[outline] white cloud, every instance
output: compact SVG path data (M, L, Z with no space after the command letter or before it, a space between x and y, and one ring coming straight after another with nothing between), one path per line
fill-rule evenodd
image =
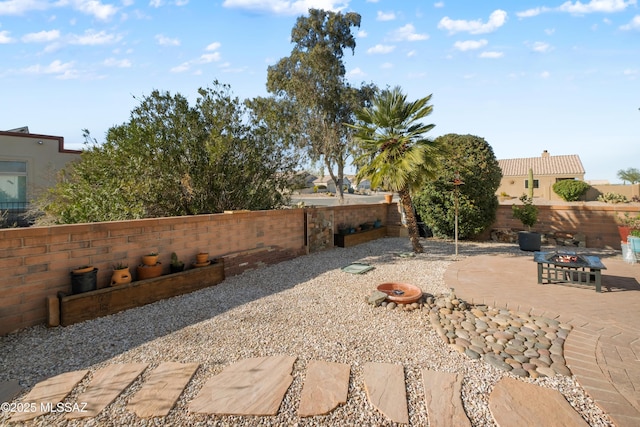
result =
M364 38L365 38L369 35L368 34L365 30L359 30L357 34L357 37Z
M55 60L46 66L36 65L24 69L24 72L31 74L52 74L67 75L73 71L73 67L74 63L72 62L63 63L59 60Z
M516 15L519 18L525 18L537 16L542 13L547 12L552 9L550 9L546 7L536 7L538 8L529 9L522 12L517 12Z
M610 13L619 12L625 10L628 6L636 4L636 0L592 0L587 3L583 3L579 1L571 2L572 1L567 1L557 8L558 10L575 14L584 14L597 12Z
M377 3L380 1L378 0L366 0L367 3Z
M553 35L555 33L555 29L546 29L544 30L545 34L549 35Z
M221 60L221 56L220 52L215 51L220 48L221 44L219 42L215 42L208 45L205 49L208 53L203 53L200 57L190 60L170 69L171 72L175 73L179 73L187 71L191 69L195 65L202 64L206 64L214 62L218 62ZM224 67L227 63L223 64Z
M545 79L550 77L550 72L546 71L544 71L540 73L540 77Z
M432 5L436 8L441 8L445 6L444 2L440 1L441 2L437 2Z
M15 40L9 36L10 32L5 30L4 31L0 31L0 44L6 44L11 43Z
M504 56L504 54L503 52L491 51L484 51L486 52L482 52L479 56L481 58L486 58L493 59L500 58Z
M475 50L483 47L487 45L488 41L484 39L479 40L475 40L459 41L454 43L454 48L455 48L461 51Z
M26 43L33 43L50 42L55 40L60 37L60 32L57 30L52 30L50 31L42 31L35 33L29 33L24 35L21 40Z
M173 39L160 34L159 34L155 36L155 38L158 44L162 46L179 46L180 44L180 40L178 39Z
M223 7L241 9L254 12L260 12L286 16L307 15L309 8L319 9L337 12L347 8L349 0L298 0L294 1L284 0L224 0Z
M623 71L623 75L634 78L640 75L640 70L636 69L626 69Z
M26 12L33 11L41 11L49 9L52 5L48 1L40 0L8 0L0 2L0 16L5 15L21 15Z
M71 0L70 4L72 5L72 8L77 10L88 15L91 15L101 20L108 20L117 13L118 9L114 6L110 4L104 4L98 0Z
M534 42L534 43L530 45L531 49L536 52L541 53L546 53L552 50L552 48L548 43L542 42Z
M383 62L380 66L381 69L392 69L394 67L393 64L394 63L386 62L384 64Z
M162 6L163 6L164 2L161 0L150 0L149 5L151 7L158 8Z
M367 51L368 54L385 54L393 52L395 48L395 46L391 45L386 45L378 44L373 47L369 48Z
M441 29L448 30L451 35L458 32L468 32L471 34L481 34L494 32L506 22L507 16L507 12L499 9L491 13L487 22L483 24L482 20L469 21L465 20L453 20L448 17L442 18L438 24L438 28Z
M127 59L118 60L114 58L107 58L103 63L104 65L109 67L124 68L130 68L132 65L131 61Z
M636 15L629 23L624 25L620 26L620 29L625 31L632 30L640 30L640 15Z
M427 40L430 36L426 34L420 34L416 33L415 27L410 23L403 26L392 32L392 39L398 41L416 41Z
M93 30L88 30L82 35L75 35L70 38L69 43L77 45L86 45L91 46L109 44L114 43L120 40L121 36L106 33L105 31L96 32Z
M417 51L416 50L412 50L408 52L406 56L409 57L413 57L417 55Z
M378 11L376 20L381 21L388 21L395 20L396 16L394 12L386 12Z
M366 72L365 74L359 67L357 67L347 73L348 76L351 77L362 77L366 76Z

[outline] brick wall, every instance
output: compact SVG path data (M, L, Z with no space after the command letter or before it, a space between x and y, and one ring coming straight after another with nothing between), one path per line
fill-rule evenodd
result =
M585 246L595 248L607 248L620 249L620 238L617 227L616 219L618 215L622 215L627 211L633 216L640 214L640 207L629 205L600 205L596 206L580 204L576 205L553 205L539 206L539 213L538 222L532 230L542 232L553 232L584 233L587 239ZM525 229L520 221L513 218L511 205L499 205L496 220L491 229L498 229L502 228L506 229L521 230Z
M304 209L291 209L194 216L44 227L0 229L0 335L25 327L45 322L46 318L45 300L59 291L70 292L70 270L88 264L98 267L98 288L109 286L113 264L121 262L129 265L134 279L141 256L150 252L158 252L166 274L169 268L171 252L176 252L179 258L188 265L194 262L195 254L201 251L209 252L212 257L225 257L225 274L232 275L249 269L295 257L306 253L304 237Z

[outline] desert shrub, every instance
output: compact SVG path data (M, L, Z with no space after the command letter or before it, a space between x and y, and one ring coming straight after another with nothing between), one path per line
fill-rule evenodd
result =
M597 200L601 202L609 203L613 204L622 203L626 203L628 202L627 198L623 195L615 193L609 192L608 192L598 196Z
M591 187L588 183L578 180L563 180L556 182L553 186L553 191L565 201L576 201L580 199L587 191Z
M453 237L455 224L455 192L458 191L459 211L459 237L464 238L479 234L494 222L498 205L498 201L495 193L500 183L502 173L491 146L480 136L449 134L435 139L449 149L445 158L438 159L437 179L426 183L423 188L414 198L414 205L423 222L439 237ZM464 183L454 190L453 182L457 172Z

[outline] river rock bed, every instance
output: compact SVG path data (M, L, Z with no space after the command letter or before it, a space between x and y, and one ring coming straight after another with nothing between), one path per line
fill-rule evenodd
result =
M557 374L570 376L571 372L567 366L563 354L563 344L571 329L570 325L561 323L556 320L511 310L493 308L486 305L472 305L456 297L455 292L437 295L425 294L416 302L409 304L398 304L387 300L381 301L372 295L372 302L387 310L410 311L419 310L428 313L430 323L435 331L450 347L472 359L480 359L493 366L519 377L551 377Z

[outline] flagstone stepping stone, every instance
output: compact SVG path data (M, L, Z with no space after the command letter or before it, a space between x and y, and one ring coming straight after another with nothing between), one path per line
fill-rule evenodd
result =
M519 381L513 378L505 377L498 382L489 396L489 404L490 410L497 424L504 427L517 426L559 426L568 427L579 426L589 426L571 406L560 392L550 389Z
M86 375L90 371L86 370L80 370L61 374L47 379L35 385L29 393L22 399L22 403L29 406L33 411L16 413L11 419L11 421L26 421L48 412L52 409L56 410L56 405L64 400L73 389Z
M189 412L225 415L252 415L261 416L277 414L283 398L293 379L291 374L296 357L285 356L281 355L246 359L235 363L227 367L219 374L210 379L203 387L199 394L189 405Z
M145 370L148 365L144 363L132 363L128 364L112 364L98 370L94 373L91 381L84 392L75 399L78 404L87 403L82 411L74 411L67 413L66 418L69 419L90 417L94 417L98 414L108 405L115 400L122 391L126 388Z
M462 376L454 373L440 372L423 369L422 373L424 390L429 422L429 427L447 427L451 426L464 427L471 427L470 421L465 413L461 398L461 394Z
M394 422L407 424L409 422L404 374L404 369L402 365L387 363L368 362L363 367L365 389L369 400L373 406Z
M340 404L346 404L348 393L350 370L350 365L346 364L313 360L308 363L306 378L301 394L299 409L299 416L304 417L328 414Z
M142 387L133 397L128 403L127 408L133 412L139 417L157 417L166 416L174 406L179 397L199 366L197 363L164 362L159 365L151 374Z

